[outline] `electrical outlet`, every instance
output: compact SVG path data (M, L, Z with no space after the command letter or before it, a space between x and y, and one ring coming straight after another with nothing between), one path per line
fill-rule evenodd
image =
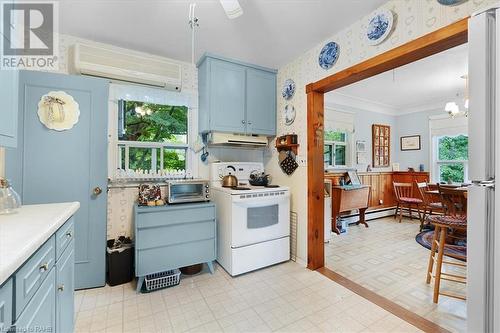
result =
M383 200L381 198L379 201L380 206L381 205L383 204Z

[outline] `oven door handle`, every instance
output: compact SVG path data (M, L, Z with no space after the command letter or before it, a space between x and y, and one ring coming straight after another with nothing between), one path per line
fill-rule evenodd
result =
M232 202L239 206L252 207L257 207L261 206L261 207L273 205L282 203L288 201L290 197L290 193L288 192L283 195L273 196L252 197L246 198L247 197L242 198L239 196L233 196Z

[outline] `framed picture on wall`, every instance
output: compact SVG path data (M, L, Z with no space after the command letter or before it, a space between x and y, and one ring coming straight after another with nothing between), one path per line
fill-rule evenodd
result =
M356 141L356 151L359 152L366 152L366 141L364 141L358 140L360 141Z
M420 135L414 135L412 136L402 136L400 139L401 151L421 150L421 139Z
M372 126L372 152L373 166L374 168L385 167L390 167L390 126L386 125L374 124Z

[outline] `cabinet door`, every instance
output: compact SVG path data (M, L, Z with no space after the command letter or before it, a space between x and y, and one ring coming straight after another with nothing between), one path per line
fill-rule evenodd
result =
M272 136L276 135L276 74L260 70L249 68L247 71L247 95L246 104L247 134L255 134L268 135Z
M17 135L18 101L18 70L0 70L0 99L2 102L2 109L0 112L0 146L9 147L17 147Z
M11 278L0 288L0 332L7 332L10 327L11 327L12 323L12 311L13 289L13 283Z
M65 250L61 257L56 264L57 271L56 278L56 325L56 332L73 332L74 304L74 242L71 243Z
M246 77L245 67L220 60L210 59L210 75L211 79L210 86L210 130L217 131L235 133L245 133L246 126L245 111L245 75Z
M56 300L55 293L55 269L53 268L47 277L19 317L15 325L15 331L26 332L38 332L42 329L47 332L55 332L55 308L56 310L55 301Z

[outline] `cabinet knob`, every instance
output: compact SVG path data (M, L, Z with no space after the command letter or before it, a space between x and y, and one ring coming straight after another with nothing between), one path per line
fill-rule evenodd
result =
M66 234L67 238L71 238L72 236L72 231L68 231Z
M247 124L250 125L253 123L250 121L248 121Z
M48 263L45 263L43 264L39 267L39 269L42 273L43 272L47 271L48 269Z
M246 123L245 120L242 120L242 124L245 124Z
M93 194L97 196L101 194L102 193L102 189L99 187L95 187L93 191Z
M57 288L59 292L60 290L60 292L64 291L64 284L61 285L57 287L59 288Z

